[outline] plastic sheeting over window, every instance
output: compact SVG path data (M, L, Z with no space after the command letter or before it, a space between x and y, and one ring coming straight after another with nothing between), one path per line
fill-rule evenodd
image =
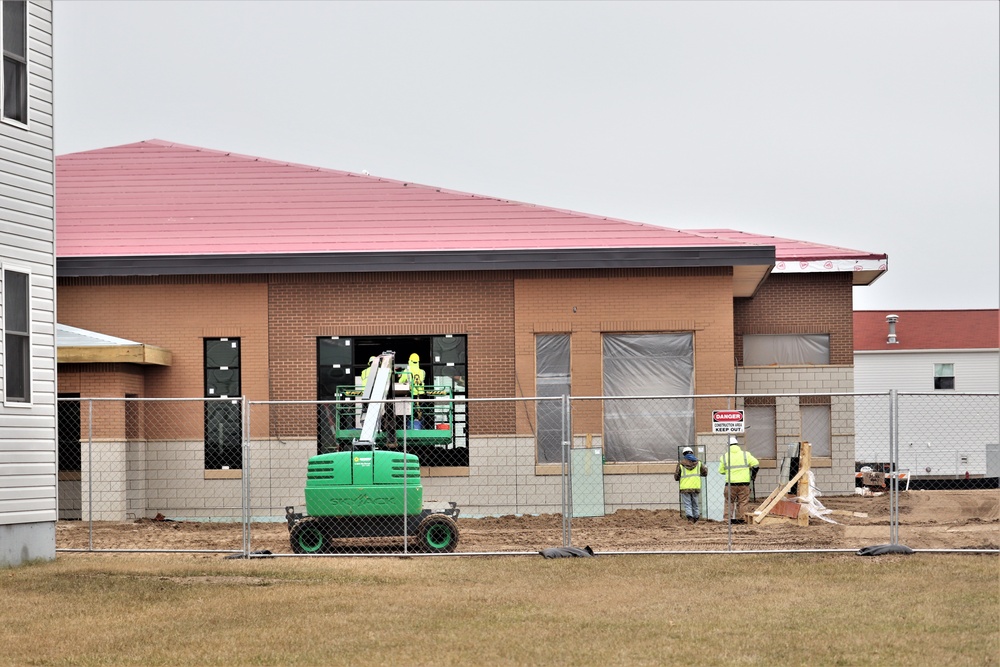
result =
M831 457L831 405L800 405L802 439L811 444L813 457Z
M627 334L605 335L603 339L603 392L605 396L685 396L685 398L616 400L604 399L604 423L605 455L608 461L661 461L675 459L678 448L694 444L694 400L686 397L694 393L693 335L686 334Z
M811 334L751 335L743 335L744 366L795 365L830 365L830 338L828 334Z
M772 405L764 405L760 406L745 406L746 432L746 448L760 456L770 457L776 450L776 407Z
M566 334L536 336L536 396L547 397L570 395L570 336ZM538 461L542 463L561 462L562 431L563 407L561 402L551 401L539 401L536 408Z

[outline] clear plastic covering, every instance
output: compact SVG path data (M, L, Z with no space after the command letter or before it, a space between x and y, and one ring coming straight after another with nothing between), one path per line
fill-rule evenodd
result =
M536 396L541 397L551 397L570 395L570 336L566 334L536 335ZM538 461L542 463L552 463L561 461L563 405L559 401L538 401L536 410L537 424Z
M802 334L756 335L745 334L743 338L743 366L796 365L830 365L830 339L828 334Z
M691 445L694 441L694 401L689 396L694 393L693 374L693 335L686 333L666 334L625 334L605 335L603 341L603 392L605 396L686 396L678 398L639 401L606 399L604 405L605 455L608 461L662 461L675 459L679 447Z
M816 486L814 473L810 470L807 474L808 480L808 488L806 497L797 497L798 502L807 510L810 516L817 518L829 523L835 524L839 523L826 516L832 512L818 500L822 493Z

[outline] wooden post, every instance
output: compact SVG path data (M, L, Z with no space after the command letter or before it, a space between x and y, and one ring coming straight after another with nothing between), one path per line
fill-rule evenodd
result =
M798 483L797 490L797 496L801 498L807 497L810 491L809 486L809 473L811 465L811 444L808 442L801 442L799 456L799 471L802 475ZM808 525L809 519L809 515L808 511L801 511L797 521L798 525Z
M808 475L811 465L811 444L808 442L801 442L799 454L799 471L803 473L799 480L796 492L799 497L806 497L809 492L809 482Z

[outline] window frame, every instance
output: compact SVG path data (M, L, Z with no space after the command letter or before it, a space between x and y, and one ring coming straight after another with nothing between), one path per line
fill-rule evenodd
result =
M5 6L11 2L23 3L24 11L23 44L24 54L8 51L3 37L5 29L2 7L0 7L0 51L2 51L2 68L0 68L0 121L24 128L28 127L30 112L30 95L29 88L30 65L29 26L30 4L25 0L0 0L0 5ZM21 75L21 98L18 102L19 107L18 111L23 118L7 115L6 91L6 74L8 60L16 64Z
M956 380L955 369L955 365L952 361L948 363L933 363L933 387L934 391L955 391ZM945 370L948 366L951 372L948 376L940 372ZM939 385L949 384L952 386L939 386Z
M29 269L13 265L1 265L2 277L0 284L0 293L2 297L2 346L3 404L7 407L32 407L33 403L32 380L33 382L32 344L31 291L33 275ZM8 328L9 317L7 309L8 305L7 290L9 273L16 273L25 276L25 316L27 331L13 331ZM22 372L24 377L23 397L11 398L11 394L8 389L10 357L7 353L7 345L11 335L22 337L24 355Z
M242 426L243 418L241 398L243 394L242 379L242 338L237 336L219 336L202 338L203 364L203 390L205 398L216 399L204 402L203 438L204 470L241 470L244 462L242 458ZM210 409L208 405L216 405L223 406L228 399L235 408L240 437L240 445L238 465L232 465L237 461L226 459L209 465L208 456L209 432L209 420L217 416L214 409ZM210 392L210 372L221 369L237 371L238 394L234 397L227 394L218 395ZM210 366L208 355L210 342L228 342L233 340L236 344L236 366Z

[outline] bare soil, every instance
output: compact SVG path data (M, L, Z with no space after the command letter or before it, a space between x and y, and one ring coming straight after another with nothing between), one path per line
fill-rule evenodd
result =
M624 510L602 517L572 519L571 543L577 546L590 545L595 552L689 551L768 549L855 549L890 542L890 516L889 495L867 496L822 497L825 508L868 515L864 517L840 513L828 515L836 524L812 518L808 527L787 523L729 526L719 522L701 521L693 526L673 510ZM951 491L910 491L899 495L899 542L914 549L1000 549L1000 489ZM125 523L95 522L92 529L88 522L61 522L57 523L57 549L186 550L242 550L244 534L240 523L162 521L143 519ZM533 552L562 544L563 523L560 515L459 518L460 540L458 553ZM291 553L286 523L256 523L251 526L251 550ZM345 540L344 552L400 551L400 541L390 539L368 543Z

